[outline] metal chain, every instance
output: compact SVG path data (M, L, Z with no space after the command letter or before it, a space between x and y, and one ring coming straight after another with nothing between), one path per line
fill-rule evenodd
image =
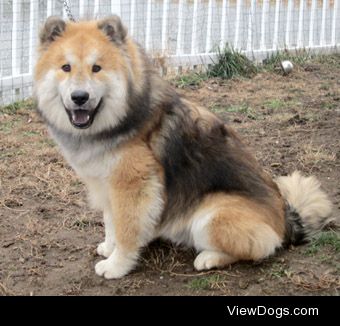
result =
M74 16L73 16L69 5L67 0L59 0L59 2L63 3L64 9L67 15L69 20L75 22L75 20Z

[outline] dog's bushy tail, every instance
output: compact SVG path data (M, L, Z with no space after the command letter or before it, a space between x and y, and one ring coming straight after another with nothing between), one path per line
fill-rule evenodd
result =
M296 171L288 176L279 177L276 181L281 193L287 202L286 215L286 231L285 244L292 244L296 245L308 241L314 234L332 221L331 215L332 209L332 204L327 195L321 188L320 182L313 176L304 177L300 172Z

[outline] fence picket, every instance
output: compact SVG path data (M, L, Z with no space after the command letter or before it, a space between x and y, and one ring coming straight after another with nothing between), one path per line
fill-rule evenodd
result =
M36 36L36 26L37 22L38 6L38 2L35 0L30 0L30 15L29 36L29 73L32 75L34 58L35 58L34 52Z
M222 9L221 26L221 34L220 47L223 48L224 48L226 40L226 20L227 10L228 2L227 0L223 0L222 5ZM256 0L252 0L254 1Z
M278 40L279 24L279 20L280 8L281 2L280 0L276 0L275 11L274 28L273 48L273 49L277 49L278 47Z
M0 5L0 42L2 42L4 37L3 34L3 26L2 22L3 18L4 10L3 2L1 0ZM3 74L3 59L4 58L0 57L0 87L1 85L1 78ZM2 91L0 88L0 98L2 94ZM0 53L1 55L1 50Z
M178 55L182 54L183 50L183 19L184 1L186 0L179 0L178 9L178 26L177 39L177 43L176 54Z
M146 51L149 51L151 46L151 39L150 41L151 35L151 8L152 8L151 4L151 0L148 0L147 3L147 10L146 23L146 27L145 36L146 34L145 41L145 45Z
M285 45L288 49L290 46L290 41L291 23L293 22L291 22L293 6L293 0L288 0L287 12L286 27L285 44Z
M121 0L111 0L111 13L113 14L117 14L115 15L121 16L122 12L121 11Z
M333 11L332 27L331 40L331 44L334 46L336 46L336 26L338 14L339 6L339 2L338 0L334 0Z
M240 48L239 47L239 43L240 25L240 20L242 4L242 0L237 0L236 5L236 14L235 31L235 36L234 43L233 47L236 49Z
M165 53L168 45L167 34L168 29L167 28L168 20L168 16L169 0L163 0L163 5L162 24L162 35L161 40L162 44L161 45L161 49L164 56Z
M20 71L20 67L18 61L19 61L18 54L17 49L18 51L18 23L20 18L19 7L19 1L17 0L13 0L13 8L12 6L13 14L12 37L12 75L15 76L19 75Z
M193 54L197 53L197 37L198 11L198 0L194 0L193 15L193 22L191 42L191 54Z
M79 18L83 18L85 14L85 0L79 0Z
M262 14L261 23L261 33L260 48L261 50L265 50L266 48L266 29L267 19L269 8L269 0L263 0Z
M47 3L47 7L46 16L48 17L52 15L52 0L48 0Z
M136 0L131 0L130 11L130 35L133 36L134 34L134 30L135 16Z
M206 43L205 52L207 53L211 52L211 48L212 46L211 42L212 28L212 18L213 12L214 0L209 0L208 7L207 30Z
M309 26L309 47L312 47L314 43L314 29L315 15L317 4L317 0L312 0L311 7L310 25Z
M251 50L253 46L253 27L255 15L256 5L256 0L251 0L251 5L249 13L248 22L248 30L247 41L247 45L246 47L247 51L251 51Z
M303 28L304 14L304 10L305 0L300 0L299 13L298 29L297 42L297 46L298 48L302 47L303 43Z
M94 3L94 8L93 10L94 14L94 18L98 18L97 17L99 13L99 0L95 0Z
M328 0L323 0L322 13L321 29L320 40L320 45L325 45L325 33L326 19L326 15L328 3Z

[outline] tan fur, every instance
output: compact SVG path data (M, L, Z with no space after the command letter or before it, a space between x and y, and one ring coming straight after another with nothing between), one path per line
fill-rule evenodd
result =
M143 241L139 238L141 234L141 226L145 222L141 219L149 219L149 211L152 206L155 199L155 195L159 196L161 200L165 201L165 197L164 193L155 193L155 189L160 190L164 178L160 167L153 157L150 151L142 141L135 141L128 146L121 150L120 162L113 172L110 178L111 190L110 196L114 214L114 221L116 232L117 245L121 246L125 250L134 250L138 249Z
M228 195L220 194L210 196L204 206L199 208L206 210L209 206L215 210L214 215L211 221L208 225L210 239L213 247L220 251L225 252L238 260L257 260L265 257L272 253L275 248L266 248L271 246L271 238L275 236L282 241L284 234L285 227L283 210L278 210L275 214L270 207L257 203L251 200L238 195ZM278 242L278 246L282 243Z
M128 65L125 61L120 49L111 45L108 41L106 36L97 28L97 22L93 21L86 21L75 23L69 22L66 27L62 37L57 37L55 41L50 44L47 52L44 46L40 48L40 57L35 70L35 79L40 80L43 75L50 69L56 69L65 64L65 53L69 52L81 61L95 49L99 56L96 63L106 70L121 70L128 78ZM82 80L90 78L92 65L73 66L70 75L76 75ZM132 62L138 65L135 46L132 41L128 41L129 52L132 53ZM67 76L60 70L57 76L61 81ZM95 77L100 79L100 74ZM135 79L138 83L138 78Z

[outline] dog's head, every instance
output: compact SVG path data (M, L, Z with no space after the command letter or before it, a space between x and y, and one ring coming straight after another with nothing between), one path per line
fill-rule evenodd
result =
M70 22L66 23L60 18L56 17L48 18L40 33L40 50L35 72L35 94L37 98L39 110L48 123L63 131L79 134L83 133L90 134L114 127L127 115L127 98L129 74L131 73L131 61L127 52L132 42L128 40L126 30L117 16L113 16L102 20L74 23Z

